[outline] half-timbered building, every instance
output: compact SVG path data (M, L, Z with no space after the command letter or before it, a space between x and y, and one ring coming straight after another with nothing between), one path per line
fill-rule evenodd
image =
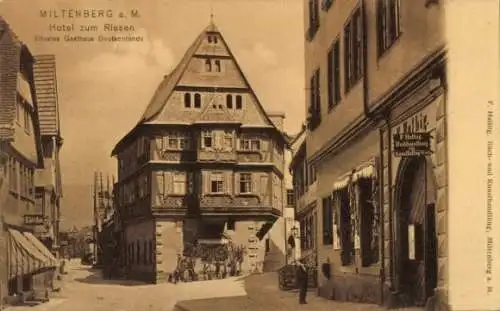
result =
M261 270L266 253L266 240L274 224L282 215L285 191L284 180L284 153L287 143L283 130L284 115L280 113L267 113L249 84L221 32L211 23L194 41L173 71L163 78L139 122L116 146L112 153L118 159L118 209L122 220L126 246L124 250L129 276L155 282L163 280L175 269L178 255L192 256L189 251L193 246L206 245L205 249L228 242L246 248L241 272ZM282 230L276 230L276 243L284 244L285 239Z

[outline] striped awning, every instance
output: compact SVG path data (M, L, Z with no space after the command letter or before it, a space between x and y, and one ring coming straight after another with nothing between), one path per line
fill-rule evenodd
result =
M375 165L372 161L368 163L360 166L352 173L344 174L333 183L333 192L337 191L344 188L348 186L349 182L355 182L361 178L369 178L373 177L376 173Z
M57 267L58 263L58 261L46 246L36 237L31 233L29 232L25 232L24 235L27 239L29 241L38 249L38 251L46 257L48 265L51 267Z
M11 242L9 268L9 274L11 277L24 275L34 273L43 268L50 266L50 260L34 246L22 233L17 230L9 228L8 231L10 236Z

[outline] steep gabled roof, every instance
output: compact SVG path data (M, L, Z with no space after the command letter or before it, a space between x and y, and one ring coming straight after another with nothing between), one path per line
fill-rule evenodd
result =
M224 45L229 55L234 61L237 70L243 81L248 88L256 103L257 108L260 112L268 124L270 128L274 129L283 142L288 146L288 140L284 133L277 128L271 120L263 107L244 74L236 58L231 51L223 36L214 23L212 21L198 36L190 46L176 67L167 75L166 75L159 85L139 121L131 131L121 139L112 151L112 155L115 155L118 149L125 144L125 141L133 137L137 130L144 125L156 123L152 119L162 112L174 90L185 73L191 59L195 57L198 50L205 39L207 34L217 34ZM208 122L201 119L192 121L195 123ZM226 115L230 118L225 122L233 122L229 114ZM187 123L184 121L179 121L179 125ZM208 106L207 110L212 109ZM224 114L223 110L219 113Z

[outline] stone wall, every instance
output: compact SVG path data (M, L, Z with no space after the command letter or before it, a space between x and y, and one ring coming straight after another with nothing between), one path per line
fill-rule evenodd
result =
M177 265L177 254L182 254L183 250L183 226L182 222L177 222L173 220L156 220L154 227L156 243L156 259L155 263L156 271L156 282L165 282L168 278L168 274L173 272Z

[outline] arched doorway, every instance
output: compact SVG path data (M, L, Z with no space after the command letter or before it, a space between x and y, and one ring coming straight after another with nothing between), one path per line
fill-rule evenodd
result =
M424 306L428 298L432 296L437 284L437 246L436 213L435 208L436 194L435 179L432 167L431 160L424 157L402 158L398 170L395 206L396 220L395 236L397 281L398 289L405 304L420 306Z

